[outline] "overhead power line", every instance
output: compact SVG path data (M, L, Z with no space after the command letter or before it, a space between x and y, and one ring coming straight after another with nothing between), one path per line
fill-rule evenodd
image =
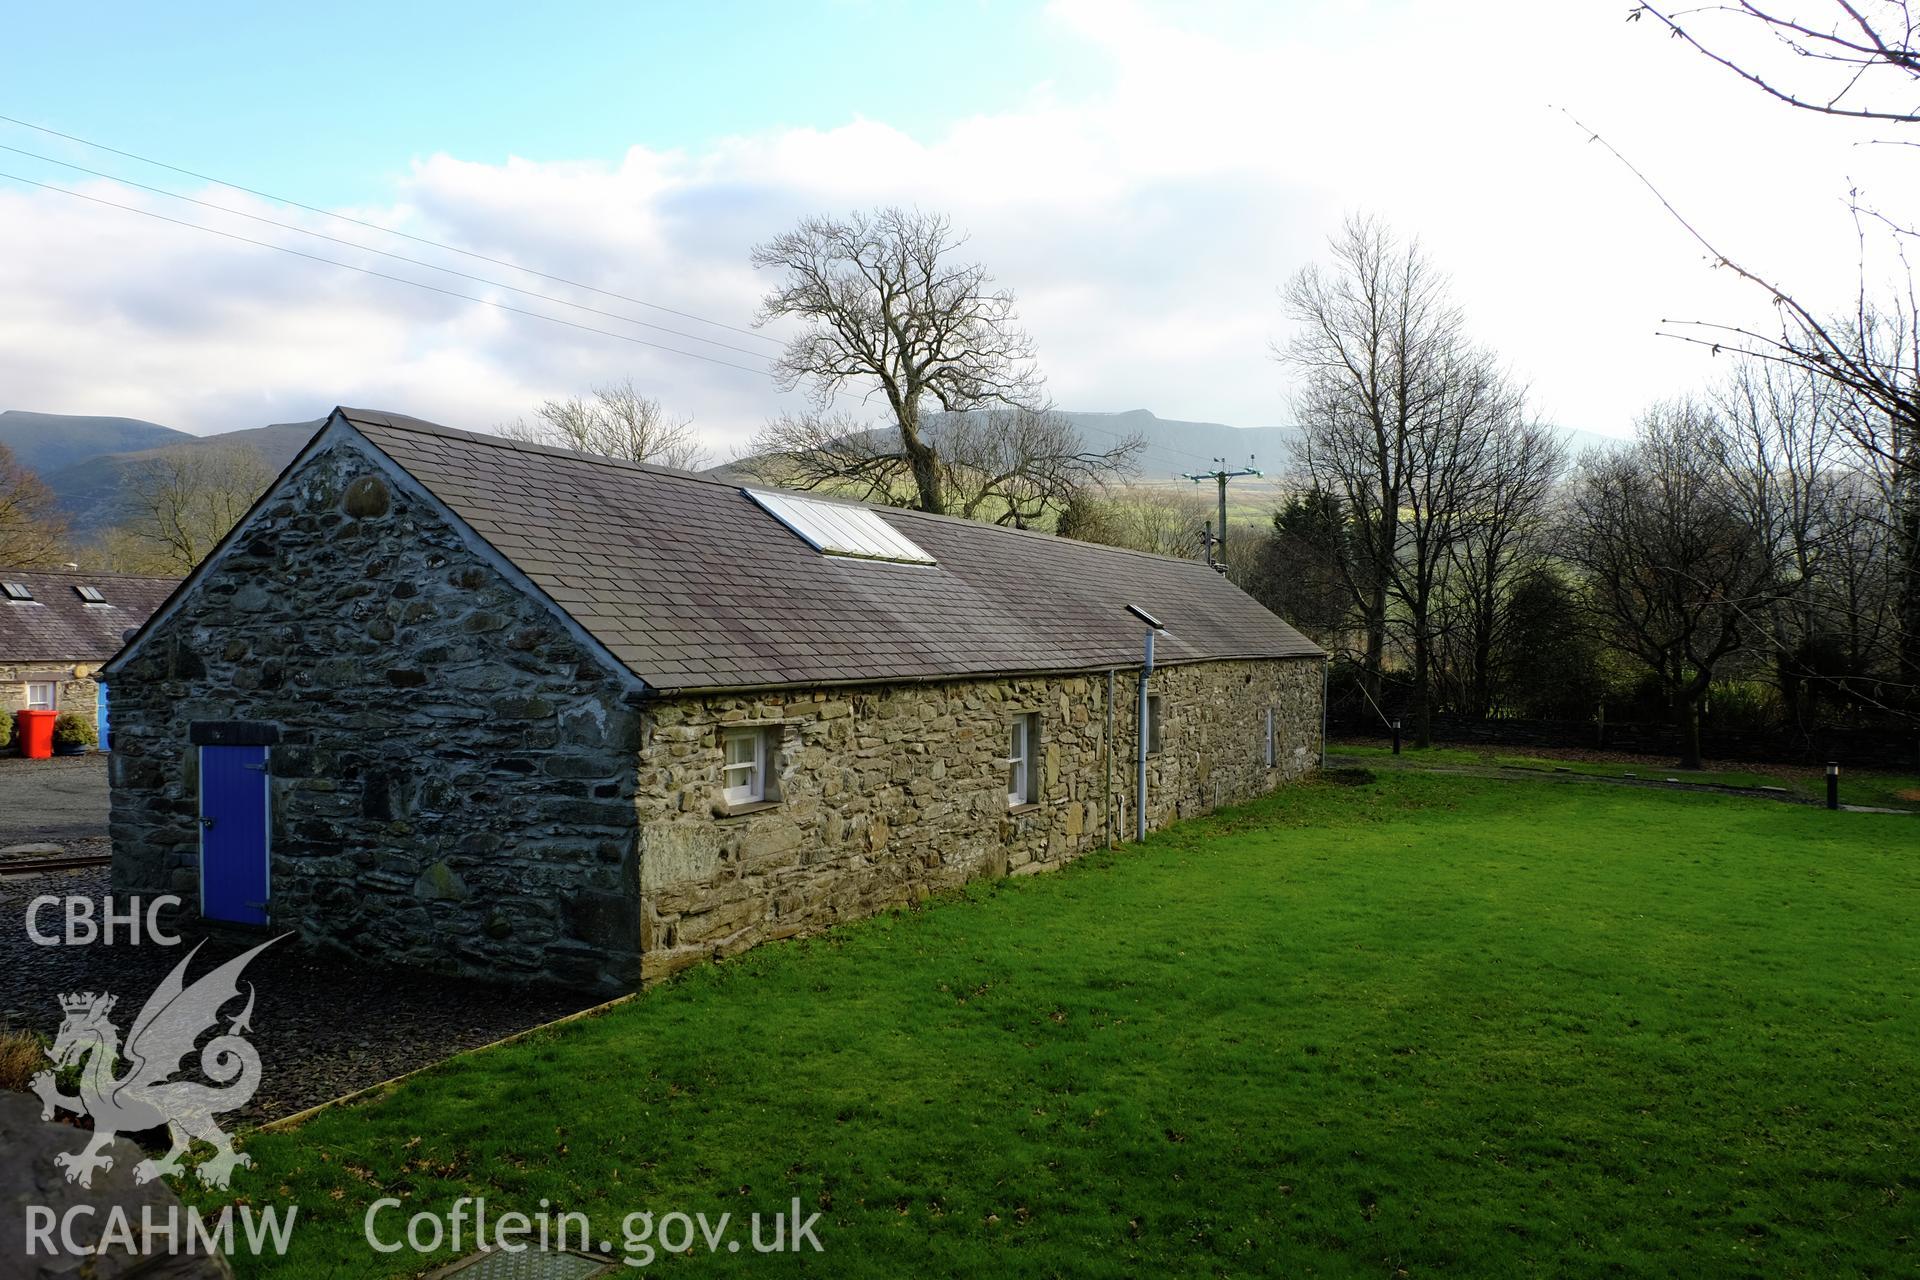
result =
M520 271L552 282L738 333L773 346L784 345L778 340L748 329L534 269L506 260L322 208L229 181L214 176L10 116L0 115L0 121L257 197L473 259Z
M573 328L759 375L770 376L770 371L648 340L419 281L167 215L0 170L0 178L252 246L462 300L480 303L506 312ZM233 214L279 228L301 232L329 242L430 269L625 322L660 328L634 319L428 263L167 191L54 159L55 164L224 213ZM1149 441L1144 448L1176 463L1199 458ZM669 333L759 359L756 353L667 328ZM1082 423L1084 429L1124 441L1122 433ZM0 149L42 160L50 159L0 143ZM863 399L846 392L836 392L836 398Z
M764 353L547 294L327 234L286 222L192 197L9 145L0 144L2 150L182 202L310 237L348 248L575 309L591 314L628 323L759 359L765 358Z
M782 342L755 331L529 267L518 263L340 213L1 113L3 122L282 205L637 306L728 331L776 347ZM766 358L756 351L485 277L186 195L2 143L1 150L186 203L465 280L758 359ZM505 311L764 376L772 372L554 316L176 218L17 175L0 173L2 178L224 238ZM1201 456L1148 441L1145 451L1182 462L1201 460ZM1081 423L1083 429L1124 440L1122 433ZM845 392L836 392L834 399L849 398Z
M450 297L493 307L499 310L564 326L766 377L771 371L745 365L559 317L517 307L495 300L403 277L177 218L14 174L0 171L0 177L88 202L132 213L189 229Z

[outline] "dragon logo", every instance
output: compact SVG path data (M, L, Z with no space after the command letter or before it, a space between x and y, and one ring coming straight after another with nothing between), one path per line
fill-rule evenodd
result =
M181 1173L183 1158L195 1138L211 1145L216 1153L194 1170L205 1185L225 1189L235 1168L251 1165L212 1118L250 1102L262 1076L258 1052L246 1039L255 1000L252 985L247 983L245 1008L200 1050L200 1068L213 1085L172 1079L205 1031L217 1027L222 1007L239 996L239 975L255 956L281 938L274 938L238 956L188 986L183 979L199 944L161 982L138 1015L123 1045L110 1016L117 1000L113 995L86 993L60 997L65 1019L48 1054L56 1068L79 1067L78 1097L60 1094L54 1071L41 1071L30 1083L43 1102L43 1119L52 1119L58 1109L92 1117L95 1126L91 1142L79 1152L54 1157L68 1181L90 1188L94 1171L112 1168L112 1157L104 1152L118 1134L167 1126L172 1147L162 1158L144 1160L133 1170L137 1183ZM113 1071L124 1062L128 1070L116 1079Z

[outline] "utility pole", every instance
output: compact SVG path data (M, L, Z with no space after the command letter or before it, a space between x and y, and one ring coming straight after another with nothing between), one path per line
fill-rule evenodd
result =
M1183 473L1183 477L1197 483L1211 479L1218 483L1218 537L1214 545L1218 547L1217 562L1224 566L1226 559L1227 505L1227 486L1231 479L1242 477L1261 477L1262 473L1251 465L1253 460L1250 456L1248 467L1230 470L1225 458L1214 458L1218 469L1205 473ZM1209 555L1211 560L1217 557Z

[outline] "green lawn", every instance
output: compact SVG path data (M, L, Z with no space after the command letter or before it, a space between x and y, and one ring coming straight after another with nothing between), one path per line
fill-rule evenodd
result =
M355 1277L409 1274L440 1258L374 1257L360 1236L363 1206L387 1194L424 1209L483 1193L495 1213L548 1199L614 1229L627 1212L819 1209L823 1254L673 1257L664 1274L967 1275L1911 1275L1920 1264L1920 928L1920 827L1912 817L1853 814L1694 794L1402 774L1360 786L1314 783L1054 875L979 885L968 895L704 969L593 1021L453 1062L382 1101L246 1143L259 1165L238 1186L256 1205L291 1199L303 1207L294 1253L276 1263L237 1259L242 1275Z
M1632 777L1751 788L1779 787L1799 796L1824 802L1826 792L1824 765L1798 766L1785 773L1742 770L1682 770L1660 762L1632 764L1549 758L1471 748L1437 747L1422 749L1404 747L1399 760L1412 764L1497 766L1613 778ZM1847 804L1920 810L1920 777L1910 774L1850 768L1841 771L1841 801ZM1366 760L1392 758L1391 747L1340 744L1331 748L1332 754Z

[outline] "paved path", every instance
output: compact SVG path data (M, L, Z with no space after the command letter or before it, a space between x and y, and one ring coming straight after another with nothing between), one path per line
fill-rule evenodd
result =
M1662 777L1630 778L1582 773L1569 769L1546 769L1528 766L1439 764L1410 760L1403 757L1343 755L1334 749L1327 756L1328 767L1449 774L1513 781L1570 782L1715 794L1819 807L1824 801L1788 791L1699 782L1667 781ZM1842 811L1869 813L1910 814L1906 809L1840 804Z
M0 848L29 843L50 843L64 846L68 854L105 853L109 796L106 754L91 753L45 760L30 760L18 757L0 757Z

